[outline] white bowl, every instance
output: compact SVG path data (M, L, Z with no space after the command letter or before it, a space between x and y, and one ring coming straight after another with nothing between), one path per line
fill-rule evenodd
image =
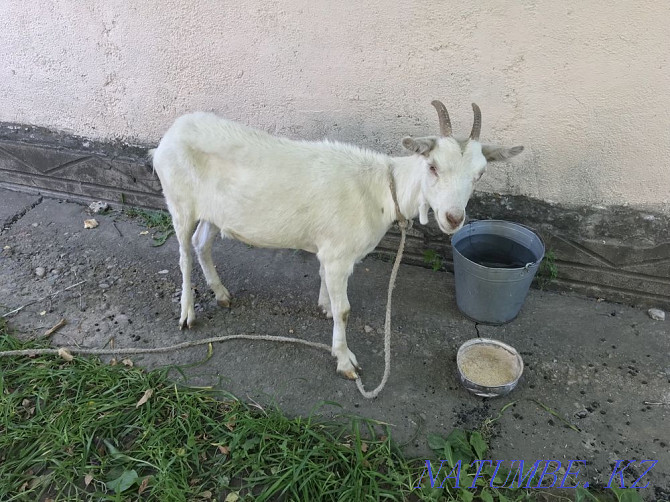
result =
M496 397L506 395L515 388L523 372L523 360L514 348L500 341L484 338L477 338L465 342L459 349L457 355L457 365L461 381L465 388L477 395L483 397Z

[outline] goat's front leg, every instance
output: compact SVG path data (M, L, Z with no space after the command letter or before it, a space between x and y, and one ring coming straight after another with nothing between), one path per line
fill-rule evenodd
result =
M321 280L320 290L319 294L318 305L326 316L328 318L332 318L333 316L330 297L326 283L324 264L320 264L320 270L319 272Z
M324 271L326 286L331 302L331 307L334 325L333 330L332 355L337 358L337 372L348 379L355 379L359 376L356 371L360 369L355 356L348 348L346 340L346 327L350 311L350 306L347 295L347 287L348 279L353 269L353 264L338 262L325 262Z
M201 221L196 229L192 239L192 242L207 283L214 293L218 304L223 307L230 307L231 296L228 290L222 284L213 262L211 253L213 241L220 229L215 225L206 221Z

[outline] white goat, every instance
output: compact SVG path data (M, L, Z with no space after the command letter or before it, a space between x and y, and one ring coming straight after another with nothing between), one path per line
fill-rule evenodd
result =
M191 280L192 257L190 245L191 238L206 279L220 305L229 307L231 295L221 282L212 261L211 246L216 233L259 247L302 249L316 254L320 263L321 284L318 304L327 316L334 318L332 355L337 358L337 371L347 378L355 379L359 368L355 355L348 349L345 332L350 306L347 296L347 283L355 264L374 249L398 216L391 192L394 180L400 212L409 220L419 215L421 224L428 223L428 208L432 208L440 229L449 235L459 229L465 218L465 209L475 183L482 175L488 161L504 160L520 153L524 147L505 148L483 145L479 141L481 118L480 109L473 102L474 124L468 140L453 139L447 110L441 102L433 101L439 117L441 136L404 137L401 144L414 155L406 157L392 157L348 145L326 141L318 142L295 141L275 137L221 118L211 113L193 113L178 118L153 152L153 164L160 179L179 243L182 284L180 327L192 327L195 317Z

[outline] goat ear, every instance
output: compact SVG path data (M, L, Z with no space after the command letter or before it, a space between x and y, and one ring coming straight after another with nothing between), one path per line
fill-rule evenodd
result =
M411 152L426 156L430 153L437 143L437 139L434 137L419 137L421 138L404 137L402 140L402 146Z
M492 145L482 145L482 152L485 157L487 161L492 162L499 161L503 161L513 157L519 154L524 150L524 146L517 146L509 148Z

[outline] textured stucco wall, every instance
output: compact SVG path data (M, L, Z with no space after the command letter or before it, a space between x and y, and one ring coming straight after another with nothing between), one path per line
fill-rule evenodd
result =
M479 189L531 196L563 203L626 204L668 211L670 201L670 71L668 67L670 3L663 1L611 2L607 0L443 2L273 0L224 2L166 0L142 2L107 0L26 2L17 0L0 0L0 120L52 127L96 139L122 138L137 142L156 142L178 114L197 109L216 110L231 118L290 137L340 139L398 154L401 135L435 133L438 121L429 101L440 97L450 109L455 129L466 135L471 125L470 101L476 101L483 109L483 139L526 145L527 151L511 164L490 170Z

